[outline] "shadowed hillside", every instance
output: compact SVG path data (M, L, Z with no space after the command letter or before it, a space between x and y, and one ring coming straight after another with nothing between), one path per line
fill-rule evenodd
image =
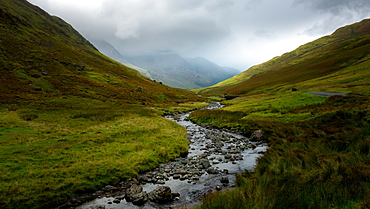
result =
M0 2L0 62L1 68L0 97L1 101L46 100L51 97L72 96L108 101L117 101L121 103L160 102L173 99L183 98L183 96L192 97L189 92L167 87L146 78L136 71L114 61L99 53L93 46L68 24L59 18L51 16L39 8L30 4L24 0L5 0Z
M367 66L370 66L370 20L364 20L358 23L344 27L339 29L329 36L323 37L300 47L293 51L274 58L264 63L254 66L242 73L229 79L219 83L209 88L201 89L199 93L218 94L224 93L233 94L241 94L258 93L259 91L288 89L295 87L304 90L332 90L368 94L370 90L368 86L369 82L370 73Z

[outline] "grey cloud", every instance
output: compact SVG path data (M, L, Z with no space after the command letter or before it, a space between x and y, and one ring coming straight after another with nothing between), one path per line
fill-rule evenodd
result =
M32 0L32 2L33 4L42 6L44 10L50 10L50 4L49 0Z
M312 0L308 1L302 0L295 0L295 5L303 5L307 8L314 14L321 18L317 18L313 24L304 31L304 33L312 36L331 33L339 27L358 21L364 18L369 17L370 4L369 0Z
M264 0L247 0L244 5L244 9L249 10L251 10L257 8L257 7L262 5L263 1Z
M274 33L271 31L269 31L265 29L259 29L255 31L254 30L254 35L259 37L268 38L272 38L276 37Z
M117 0L101 0L102 6L92 11L82 8L73 8L66 4L62 7L55 7L55 2L63 3L59 0L29 0L30 2L39 4L50 13L57 15L69 22L86 37L92 39L102 39L112 44L123 54L137 54L170 51L189 57L201 56L213 60L218 64L244 69L253 64L257 64L282 53L286 50L291 50L309 41L332 32L339 27L370 17L370 0L285 0L281 1L261 0L128 0L121 1ZM295 46L292 46L292 40L301 40L294 42Z
M138 53L142 52L146 53L170 48L183 53L187 51L193 50L197 47L202 46L219 41L229 34L229 29L226 24L218 22L218 18L213 16L208 6L213 6L213 9L220 8L219 0L216 1L210 1L214 4L206 3L209 1L182 1L177 4L173 1L161 1L160 4L149 4L136 5L137 10L117 9L122 7L121 3L115 1L111 1L103 7L101 11L102 17L112 20L116 18L120 20L116 27L116 42L122 43L116 47L127 53ZM139 8L141 13L135 14Z
M358 12L368 11L368 8L370 8L370 1L368 0L312 0L308 1L304 0L296 0L296 3L300 4L304 4L309 7L315 10L317 10L323 12L329 12L336 15L340 15L342 11L350 10Z

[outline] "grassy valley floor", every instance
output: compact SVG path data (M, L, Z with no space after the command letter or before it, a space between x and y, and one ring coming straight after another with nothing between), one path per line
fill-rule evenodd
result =
M0 110L0 147L2 151L0 155L0 208L49 208L81 193L98 189L105 185L117 183L126 178L134 177L139 173L156 167L159 163L167 161L178 156L182 153L187 152L188 146L185 129L174 122L165 119L160 115L164 112L152 108L140 107L136 105L121 105L93 100L69 97L45 102L16 104L2 104ZM163 109L182 111L204 106L204 102L198 102L189 104L180 104L173 108L159 107Z
M262 158L258 159L258 165L254 171L241 174L237 178L237 188L231 191L212 193L205 198L201 208L312 208L370 208L370 100L368 96L343 96L321 97L298 91L285 93L251 95L224 102L229 106L219 110L200 110L191 114L191 119L198 123L205 123L218 127L224 127L241 130L249 137L255 130L262 130L270 145L269 149Z

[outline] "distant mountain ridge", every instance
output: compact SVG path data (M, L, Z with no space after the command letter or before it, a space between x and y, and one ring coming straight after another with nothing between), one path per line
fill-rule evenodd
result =
M139 71L139 72L147 77L170 86L178 88L187 89L201 88L202 87L210 86L240 73L240 71L229 67L222 67L204 58L199 57L195 58L184 58L177 54L172 53L144 55L140 56L125 56L118 52L114 46L107 42L102 40L92 40L93 44L103 53L111 58Z
M301 46L293 51L274 58L264 63L254 66L243 72L233 77L208 88L200 89L198 93L209 94L249 94L271 90L275 91L293 88L298 88L306 90L314 90L343 91L357 93L363 93L370 92L369 86L370 82L370 70L365 66L370 66L370 19L366 19L360 22L340 28L331 35L320 38L314 41Z
M151 75L148 71L144 69L131 64L126 60L124 58L121 53L117 51L115 47L109 43L103 40L92 39L91 41L95 47L96 46L99 50L100 52L113 59L123 64L128 67L132 68L138 71L143 75L151 79L153 79Z
M213 85L221 81L229 78L239 73L240 71L230 68L224 68L204 58L199 57L195 58L184 58L177 54L161 54L137 56L126 56L125 58L131 63L135 65L148 70L151 72L154 79L160 79L164 83L173 87L188 89L194 89Z

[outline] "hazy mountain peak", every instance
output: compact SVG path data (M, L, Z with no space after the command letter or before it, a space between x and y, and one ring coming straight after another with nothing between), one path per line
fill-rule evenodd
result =
M93 40L93 43L97 46L100 51L111 58L137 70L142 74L154 80L162 82L167 85L174 87L186 89L193 89L212 85L220 81L231 77L239 73L239 71L234 69L221 67L214 63L202 57L190 58L185 58L171 51L160 52L149 54L145 54L138 56L123 55L116 50L114 46L105 41Z

